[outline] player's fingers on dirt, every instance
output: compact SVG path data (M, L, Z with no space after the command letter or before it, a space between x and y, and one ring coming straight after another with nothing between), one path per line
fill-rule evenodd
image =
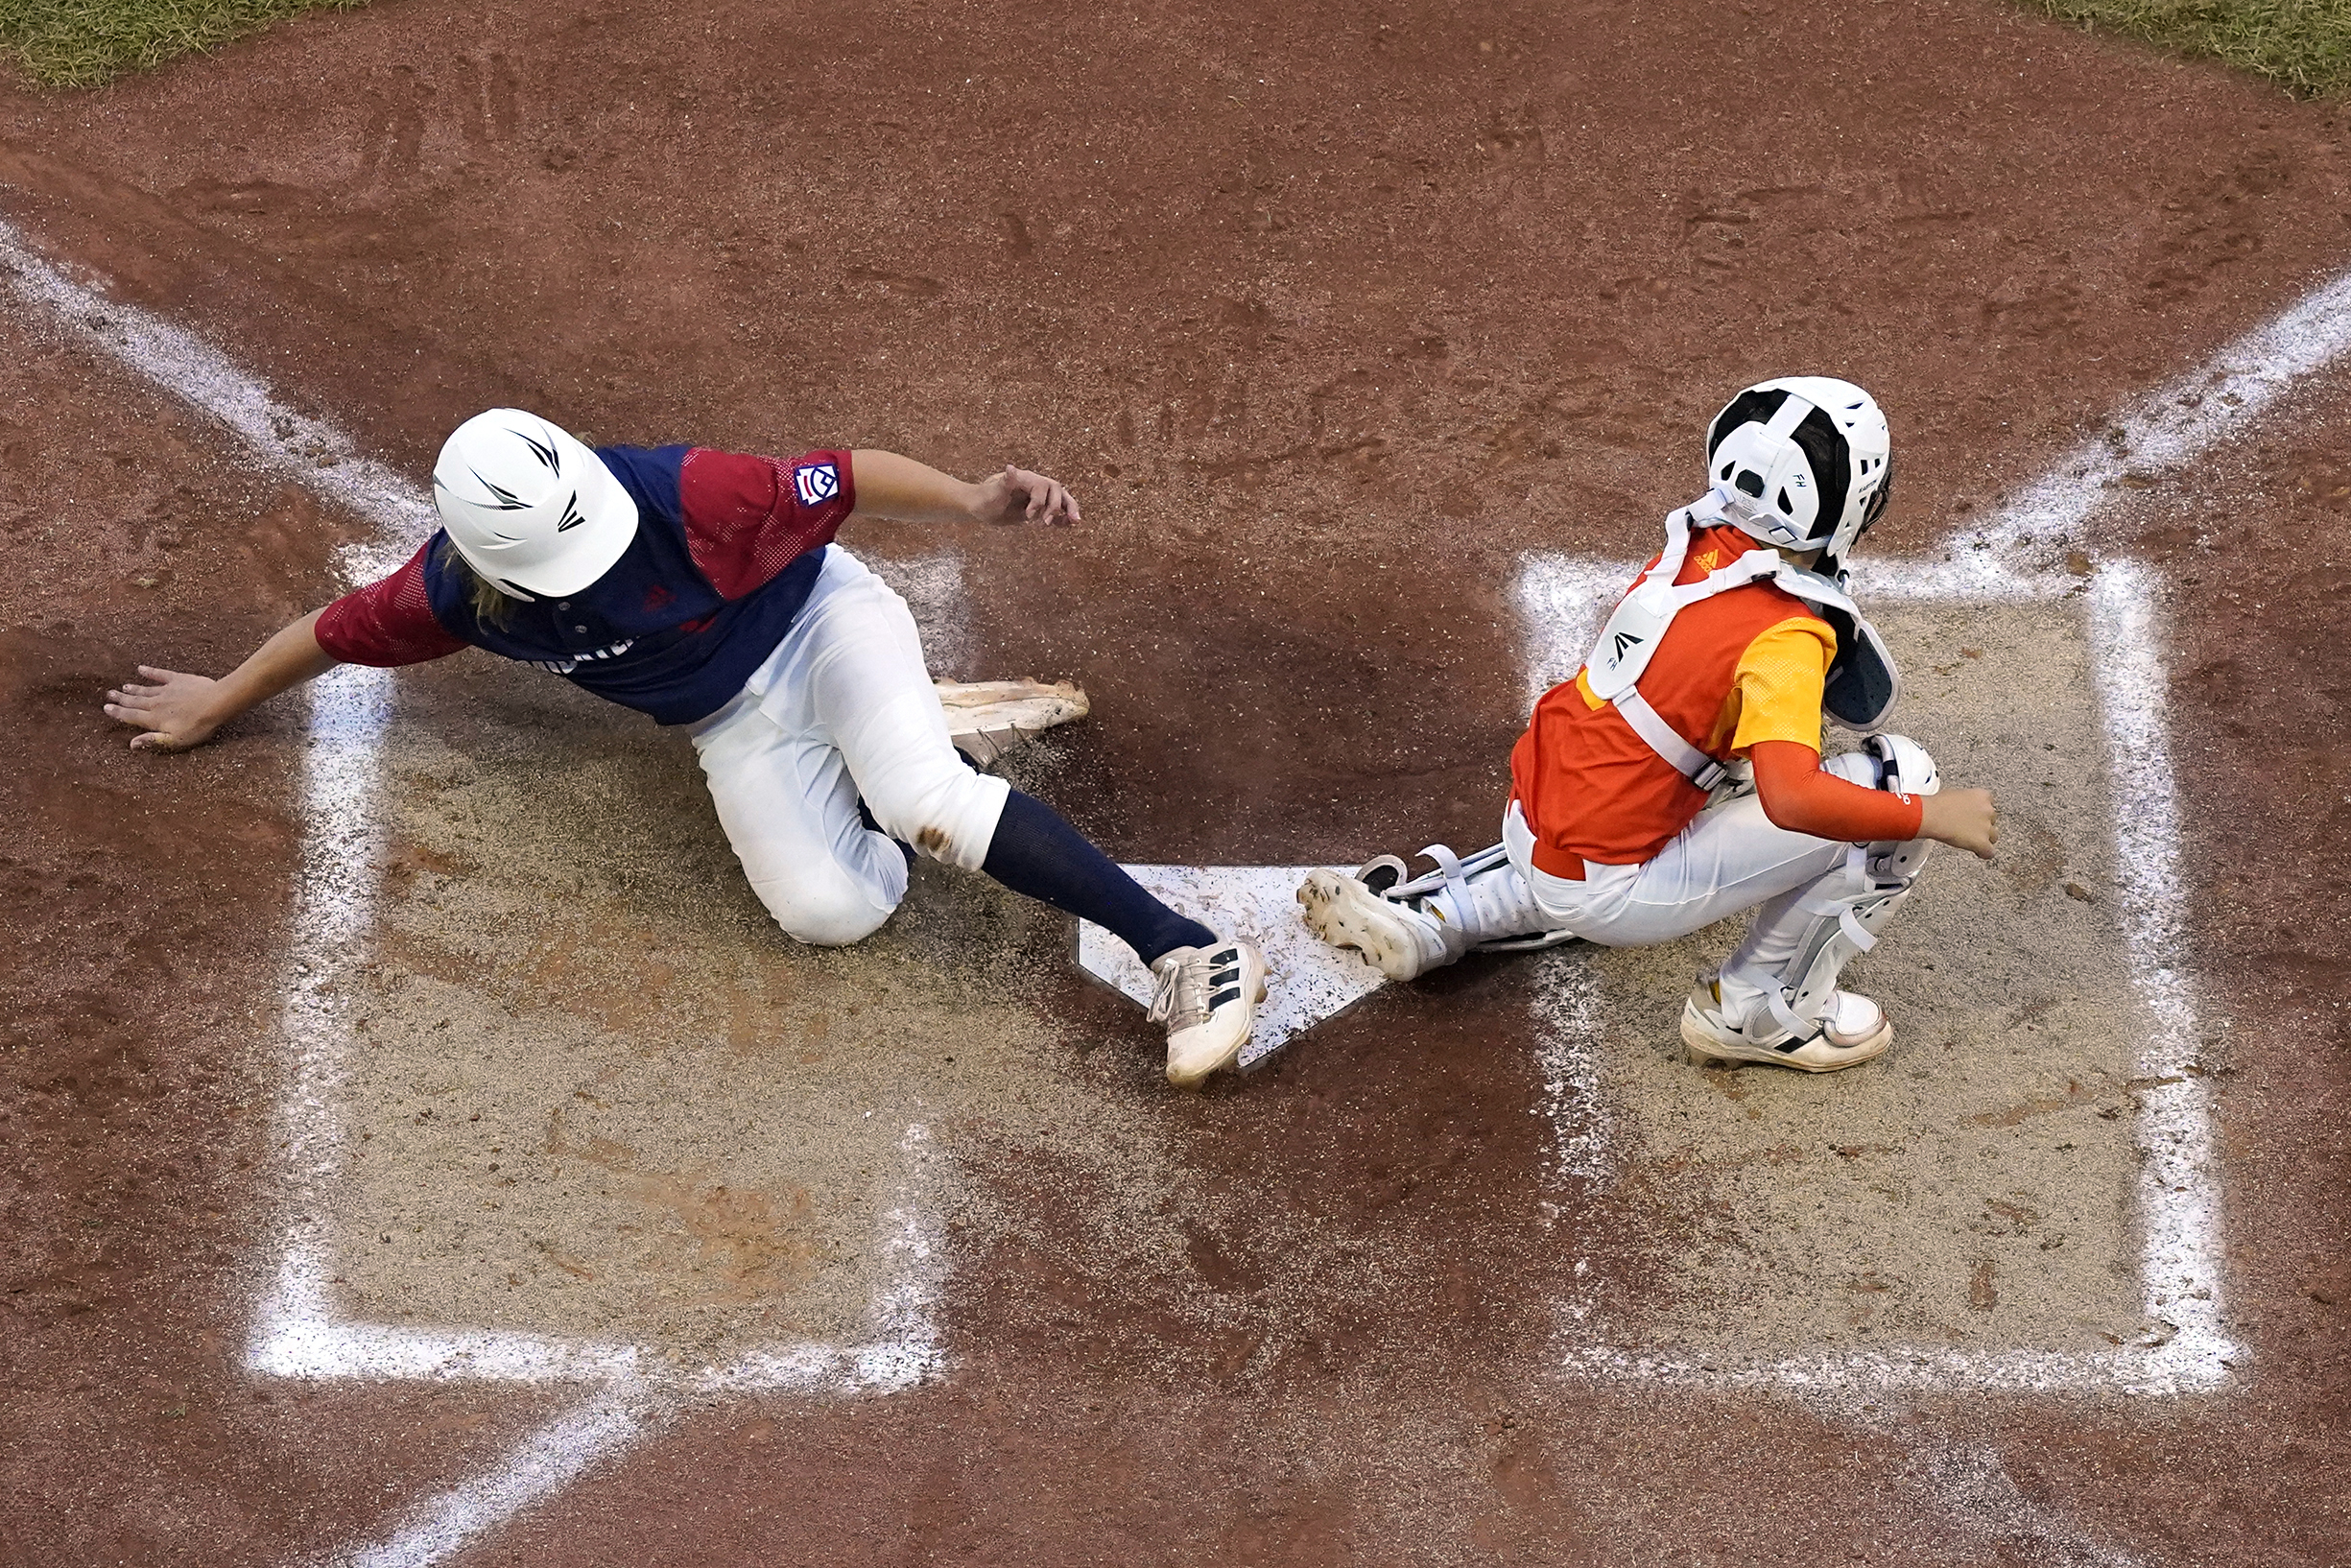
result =
M1035 502L1031 511L1031 517L1063 527L1076 516L1076 501L1062 483L1041 474L1029 475L1035 483Z
M1016 485L1025 501L1024 518L1034 523L1051 515L1059 487L1047 476L1032 471L1016 470Z
M1050 517L1057 504L1057 485L1043 474L1030 473L1023 476L1027 483L1028 506L1026 510L1026 518L1031 522L1040 521Z

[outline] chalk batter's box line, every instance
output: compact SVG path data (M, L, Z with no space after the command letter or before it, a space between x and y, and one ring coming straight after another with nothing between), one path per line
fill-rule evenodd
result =
M660 1386L685 1392L737 1392L766 1390L891 1392L936 1374L944 1366L934 1318L938 1255L936 1229L918 1202L922 1167L931 1154L927 1128L916 1123L899 1141L910 1171L879 1244L899 1275L872 1304L877 1338L864 1344L787 1343L754 1349L731 1364L681 1370L646 1346L511 1331L387 1324L339 1318L332 1309L330 1249L323 1231L324 1188L338 1177L343 1127L339 1108L352 1037L341 1011L348 967L367 943L389 843L382 803L383 756L392 705L392 672L345 665L313 683L301 773L303 861L281 1018L293 1068L279 1121L294 1200L273 1282L257 1310L247 1364L256 1372L300 1378L389 1378Z
M2218 1389L2247 1357L2222 1322L2220 1208L2212 1098L2201 1079L2188 1076L2201 1038L2192 984L2178 962L2185 946L2184 895L2178 873L2179 811L2166 714L2167 681L2156 575L2138 560L2106 560L2084 577L2020 573L1987 551L1962 551L1949 559L1871 561L1864 597L1872 602L2008 605L2078 599L2084 606L2093 674L2109 760L2125 962L2156 1026L2138 1051L2138 1076L2157 1082L2142 1093L2133 1134L2141 1157L2136 1195L2143 1313L2167 1328L2161 1340L2097 1352L1971 1352L1935 1347L1789 1358L1691 1357L1602 1345L1570 1347L1560 1363L1563 1374L1610 1379L1828 1391L1948 1384L2014 1390L2106 1390L2136 1394L2172 1394ZM1531 698L1575 673L1607 607L1639 564L1537 554L1525 557L1513 594L1528 639ZM1597 1062L1589 1051L1552 1050L1550 1063L1579 1094L1546 1096L1562 1149L1590 1135L1567 1120L1577 1101L1598 1101Z

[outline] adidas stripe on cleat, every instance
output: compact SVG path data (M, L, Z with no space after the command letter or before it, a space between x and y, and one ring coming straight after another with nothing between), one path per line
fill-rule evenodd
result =
M1253 945L1236 940L1206 947L1182 947L1163 955L1151 965L1157 981L1150 1018L1166 1026L1168 1041L1166 1075L1171 1084L1187 1089L1198 1088L1211 1073L1230 1065L1249 1039L1257 1006L1267 996L1267 965Z

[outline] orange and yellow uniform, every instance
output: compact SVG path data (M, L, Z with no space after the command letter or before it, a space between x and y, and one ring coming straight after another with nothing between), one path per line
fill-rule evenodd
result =
M1803 603L1766 579L1701 600L1676 614L1638 682L1641 695L1674 730L1712 757L1750 756L1767 814L1780 827L1852 842L1911 839L1917 834L1922 807L1912 797L1867 790L1818 771L1824 684L1838 647L1835 630ZM1511 756L1513 791L1534 838L1533 866L1554 875L1580 879L1583 862L1628 866L1648 861L1683 830L1706 804L1707 795L1651 748L1579 674L1541 697ZM1718 526L1694 533L1676 583L1693 583L1748 551L1766 547L1735 528Z

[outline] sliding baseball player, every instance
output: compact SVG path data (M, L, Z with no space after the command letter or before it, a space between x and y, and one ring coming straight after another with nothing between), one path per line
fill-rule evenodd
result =
M469 418L442 446L433 487L441 526L399 571L294 622L222 679L141 666L142 681L108 692L105 712L138 731L133 748L170 752L202 744L237 714L344 661L392 667L441 657L470 646L537 667L691 735L720 820L756 893L788 935L819 946L853 943L880 927L904 897L914 852L974 871L1118 934L1157 977L1152 1018L1166 1027L1168 1080L1192 1088L1238 1056L1267 985L1261 955L1159 902L1045 804L968 766L957 752L905 602L833 538L859 515L921 522L1079 522L1080 504L1057 480L1014 466L970 484L887 450L819 450L788 461L685 445L589 448L542 417L503 408Z

